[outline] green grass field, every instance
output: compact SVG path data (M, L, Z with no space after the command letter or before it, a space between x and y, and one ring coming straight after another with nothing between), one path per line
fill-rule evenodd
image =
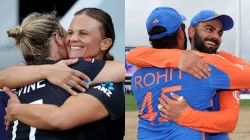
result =
M134 96L129 94L128 96L126 93L125 98L125 111L136 111L137 110L137 106Z
M126 93L125 100L125 110L128 111L136 111L137 109L137 107L135 99L133 95L127 95ZM246 100L241 100L240 102L241 108L249 108L250 110L250 100L244 99Z
M240 99L240 104L241 108L249 108L250 110L250 100L248 99L242 99L241 101Z

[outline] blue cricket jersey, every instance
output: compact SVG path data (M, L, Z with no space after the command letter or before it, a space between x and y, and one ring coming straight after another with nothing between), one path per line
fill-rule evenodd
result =
M173 92L185 98L189 105L193 108L201 111L205 111L211 108L212 104L211 100L212 100L216 90L221 89L230 89L230 80L228 75L224 72L218 69L212 65L210 65L211 71L211 75L209 78L200 80L188 74L177 69L170 68L164 69L152 67L150 68L142 68L135 72L132 78L131 82L132 88L138 107L139 111L138 138L140 140L194 140L200 140L205 136L202 132L183 126L181 126L174 122L166 120L161 118L159 109L157 107L159 103L158 99L162 93L170 97L170 92Z

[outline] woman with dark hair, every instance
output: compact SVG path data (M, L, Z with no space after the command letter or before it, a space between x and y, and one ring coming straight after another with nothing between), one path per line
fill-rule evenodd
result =
M93 57L96 53L98 51L93 51L100 49L98 52L98 59L110 60L114 60L114 57L108 51L112 48L115 41L115 33L113 23L111 18L109 14L105 12L100 9L94 8L85 8L75 13L75 18L74 18L68 31L68 35L66 39L67 44L68 43L73 43L75 38L72 39L72 35L77 34L77 33L81 35L81 39L79 38L80 42L84 44L86 48L83 48L84 56L85 57ZM69 50L69 56L73 55L74 51L73 50ZM83 56L80 53L79 57ZM71 42L69 40L71 37ZM90 19L94 19L95 20L90 20Z
M125 115L123 83L108 83L110 82L91 86L86 90L86 94L79 94L76 96L69 97L60 107L55 105L40 105L20 104L16 95L11 93L11 91L4 87L5 92L9 94L11 98L7 108L7 120L12 121L16 119L28 125L39 129L52 130L67 130L82 125L73 131L76 133L72 139L83 139L96 140L100 139L104 140L117 139L115 140L123 139L125 126ZM105 12L96 8L85 8L76 13L68 31L66 38L66 45L68 52L69 58L77 58L81 57L94 58L97 60L113 60L109 52L114 43L115 37L114 29L111 17ZM106 73L112 73L109 71L105 71L106 64L103 70ZM124 73L124 64L121 71ZM58 93L49 93L53 95ZM98 75L100 79L103 77ZM91 62L94 59L90 59ZM20 89L17 94L20 92Z

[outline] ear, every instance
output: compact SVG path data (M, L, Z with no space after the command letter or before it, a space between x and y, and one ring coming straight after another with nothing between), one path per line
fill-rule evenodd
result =
M184 36L185 38L184 34L185 30L184 32L181 27L178 29L178 39L180 40L184 40Z
M62 46L63 45L63 41L62 37L58 34L56 34L55 37L55 41L58 46Z
M111 46L113 42L111 38L107 38L103 40L101 44L101 50L104 51L108 50Z
M193 39L195 35L195 28L193 26L189 26L188 29L188 34L191 39Z

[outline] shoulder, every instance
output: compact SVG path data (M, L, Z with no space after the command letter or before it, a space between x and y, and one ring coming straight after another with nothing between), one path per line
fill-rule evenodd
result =
M69 65L70 68L71 66L71 68L79 70L80 68L80 70L85 69L89 69L88 66L92 68L90 69L96 68L94 67L99 68L99 67L101 68L105 65L106 61L102 60L98 60L94 58L79 58L77 63L75 64Z
M231 62L222 56L215 54L207 54L203 53L204 57L203 57L206 62L213 64L218 64L222 62L227 63L231 63Z

